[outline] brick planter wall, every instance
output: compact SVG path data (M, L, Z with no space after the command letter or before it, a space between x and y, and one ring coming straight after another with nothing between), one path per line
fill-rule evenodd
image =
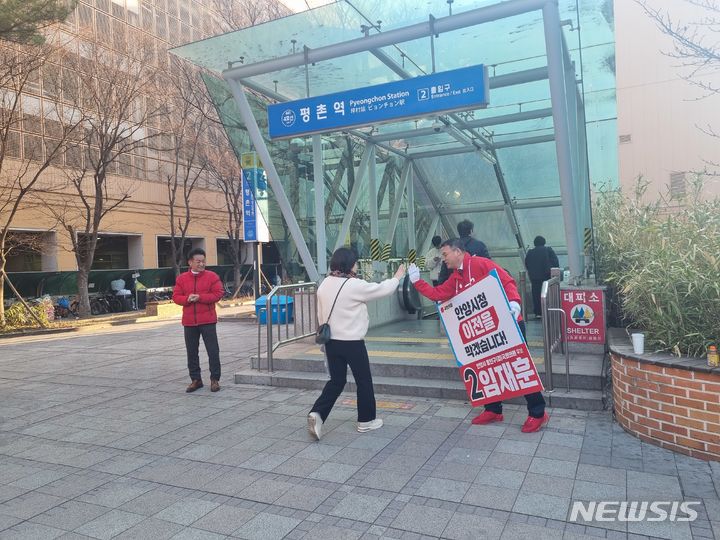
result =
M661 361L623 354L613 350L611 354L614 406L617 420L625 430L645 441L668 449L706 460L720 460L720 370L703 368L702 363L699 359L695 361L676 359ZM672 367L673 362L681 367Z

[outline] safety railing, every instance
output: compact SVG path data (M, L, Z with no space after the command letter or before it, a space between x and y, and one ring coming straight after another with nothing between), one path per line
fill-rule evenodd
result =
M316 293L318 284L312 282L275 286L265 298L266 302L265 306L257 309L258 325L257 370L262 370L263 364L262 337L263 327L266 332L266 346L265 355L267 372L273 372L273 354L280 346L315 335L317 327Z
M518 285L519 293L521 297L521 305L522 313L521 313L523 320L527 321L527 315L526 311L527 301L527 275L526 271L520 271L518 278Z
M560 268L552 268L551 273L551 278L543 283L541 293L541 304L544 340L544 358L546 378L545 389L549 392L553 392L552 352L564 352L566 363L566 384L568 391L570 387L570 366L569 349L565 340L567 325L565 312L561 307L561 296L560 292L561 272Z

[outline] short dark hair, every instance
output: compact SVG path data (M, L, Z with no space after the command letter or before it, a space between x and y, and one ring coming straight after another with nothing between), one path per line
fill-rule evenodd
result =
M200 248L193 248L187 255L187 259L188 261L192 259L197 255L202 255L200 256L206 257L206 254L204 250Z
M474 229L474 224L470 221L466 219L458 223L457 226L458 235L462 238L465 237L469 237L472 233Z
M544 246L546 243L546 239L542 236L539 235L535 237L534 242L534 246L538 247L539 246Z
M346 247L339 247L333 254L330 261L330 271L337 271L346 274L350 273L358 259L358 257L354 250Z
M452 249L456 249L464 252L466 251L464 242L458 238L449 239L444 241L441 245L441 247L448 247Z
M436 247L439 247L442 241L441 237L437 235L432 237L432 245Z

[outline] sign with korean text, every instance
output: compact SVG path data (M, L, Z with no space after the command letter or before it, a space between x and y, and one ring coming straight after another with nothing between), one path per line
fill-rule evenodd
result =
M318 133L395 121L401 119L485 107L488 103L489 87L487 69L484 65L473 66L409 79L288 102L268 105L269 136L273 139Z
M490 275L462 291L450 300L439 306L439 313L460 368L460 374L473 406L499 401L543 390L542 384L518 325L509 309L509 303L496 272L491 270Z
M245 242L269 242L269 232L265 219L268 210L267 187L267 182L264 169L259 168L242 168L242 175L243 238Z
M585 289L579 290L561 289L561 304L566 316L567 326L566 340L570 342L599 343L605 343L604 291L600 289Z

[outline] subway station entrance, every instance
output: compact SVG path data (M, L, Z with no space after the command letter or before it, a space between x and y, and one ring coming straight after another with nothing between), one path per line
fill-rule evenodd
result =
M433 0L419 4L413 1L345 0L263 24L180 47L172 51L209 71L205 81L237 155L256 151L267 178L269 203L263 216L287 268L286 282L319 281L327 272L327 259L335 248L349 244L361 256L363 277L370 280L388 276L394 261L419 259L428 250L432 236L455 237L457 223L467 218L474 223L475 237L486 243L492 258L517 278L524 269L524 256L536 235L544 236L557 254L572 283L580 283L592 270L591 185L617 185L613 20L611 0L511 0L503 2L476 0ZM322 128L286 137L270 137L268 106L449 72L481 64L487 73L487 104L337 128ZM375 330L375 338L395 343L407 332L422 347L420 339L439 340L436 321L391 322ZM542 340L542 332L530 325L530 342ZM443 342L423 342L438 348Z

